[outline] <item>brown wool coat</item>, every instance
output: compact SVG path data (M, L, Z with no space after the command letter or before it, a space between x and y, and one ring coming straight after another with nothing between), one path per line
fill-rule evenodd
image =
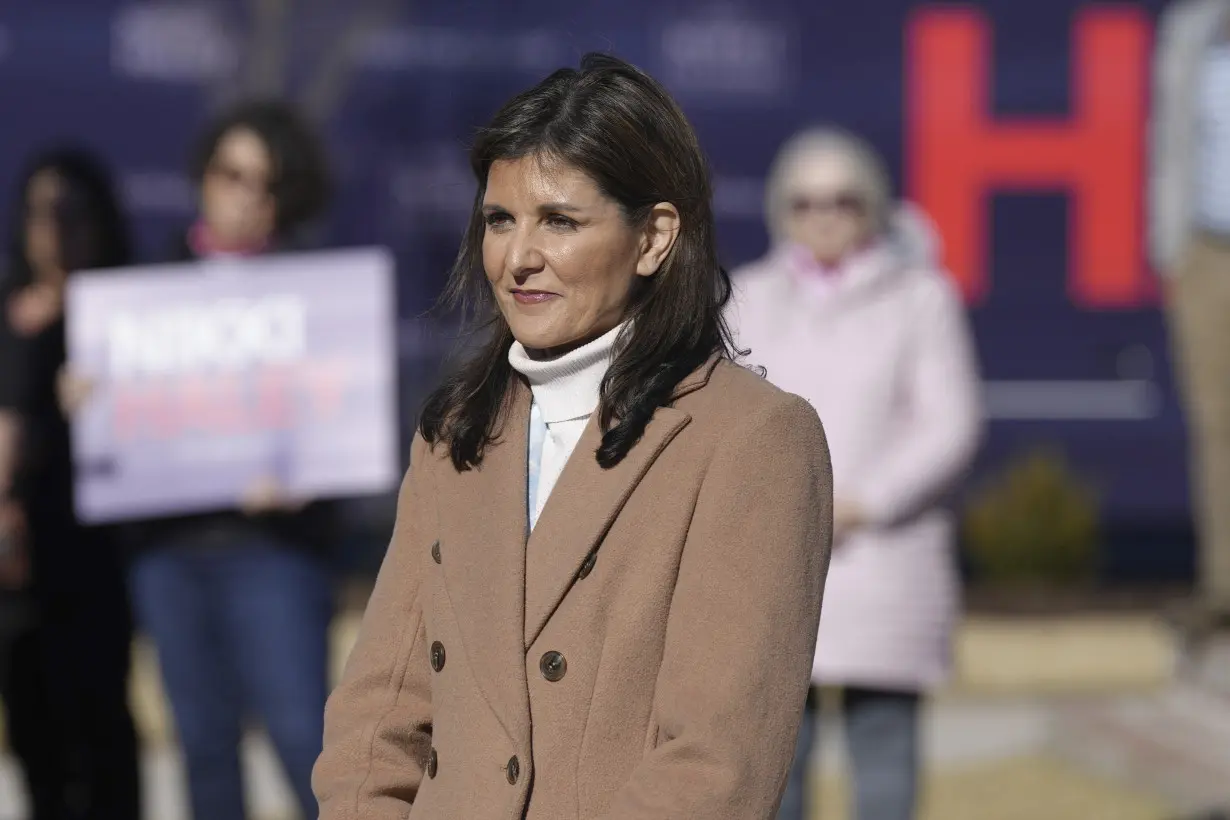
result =
M810 405L729 361L715 359L680 384L673 407L658 409L641 440L618 466L603 471L593 458L600 436L592 420L549 498L532 535L526 540L526 456L530 393L518 383L503 435L476 471L456 472L444 452L417 439L401 494L395 532L346 672L327 709L324 751L313 777L325 820L772 820L792 755L809 678L831 541L832 481L828 450L820 422Z

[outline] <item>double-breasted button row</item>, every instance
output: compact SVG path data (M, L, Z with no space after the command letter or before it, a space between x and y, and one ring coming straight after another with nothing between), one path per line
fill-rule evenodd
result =
M446 661L446 652L443 644L439 641L435 641L431 646L430 653L430 661L432 669L438 673L443 669Z
M510 784L514 785L518 782L520 774L520 764L518 756L513 756L506 765L505 770L507 779ZM437 776L439 766L438 753L434 745L429 751L426 767L426 774L429 779L433 779Z

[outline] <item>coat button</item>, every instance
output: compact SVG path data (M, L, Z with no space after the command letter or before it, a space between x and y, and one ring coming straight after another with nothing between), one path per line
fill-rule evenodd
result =
M591 552L587 557L582 565L578 574L578 579L582 580L589 576L593 569L596 562L596 553Z
M520 771L520 764L517 756L511 757L506 766L506 773L507 779L510 784L514 785L518 782Z
M565 676L567 668L567 663L565 658L561 653L554 651L549 651L543 655L540 661L540 672L547 681L552 682L558 682Z
M426 770L427 777L434 779L438 770L438 757L436 749L432 747L429 752Z
M436 540L431 547L430 552L435 563L440 564L442 560L440 541Z
M431 645L430 656L430 660L432 668L437 673L441 671L445 665L446 655L445 648L441 642L436 641Z

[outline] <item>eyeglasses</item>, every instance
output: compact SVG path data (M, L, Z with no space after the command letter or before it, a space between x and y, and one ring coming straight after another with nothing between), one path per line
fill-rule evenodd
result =
M789 201L790 210L796 217L812 213L837 213L851 217L861 217L866 215L868 208L866 198L861 194L851 191L843 191L830 196L808 195L799 195L792 197Z
M254 196L263 198L272 194L272 184L265 176L258 174L251 174L246 171L219 159L215 159L207 165L207 173L215 176L233 185L241 187Z

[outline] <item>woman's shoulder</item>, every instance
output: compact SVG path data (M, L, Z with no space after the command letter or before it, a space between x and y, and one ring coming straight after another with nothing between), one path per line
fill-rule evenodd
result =
M688 414L689 420L681 439L679 462L711 474L772 476L785 467L783 461L802 460L823 471L828 469L828 443L821 420L809 402L776 386L756 371L723 357L713 368L705 385L678 400L675 407Z
M690 414L694 423L724 431L729 431L752 424L766 424L779 426L786 430L799 427L819 426L819 419L813 407L804 399L776 386L757 370L726 358L720 358L713 368L703 388L681 399L678 406Z
M731 274L732 288L731 299L725 310L727 320L741 345L746 341L745 337L755 338L768 326L772 324L776 306L784 295L781 291L781 283L784 279L780 258L770 254L734 269Z
M929 316L938 313L948 314L964 310L964 300L960 290L952 275L942 268L928 265L904 266L895 278L895 284L898 297L907 303L911 314L919 316Z
M731 278L736 297L743 295L750 291L754 292L778 280L782 272L783 265L780 254L769 253L764 256L736 267L731 272Z
M910 299L947 305L961 304L962 299L953 277L943 264L944 247L938 227L928 214L915 204L907 201L899 204L893 213L886 243L888 255L897 271L891 279L900 294Z

